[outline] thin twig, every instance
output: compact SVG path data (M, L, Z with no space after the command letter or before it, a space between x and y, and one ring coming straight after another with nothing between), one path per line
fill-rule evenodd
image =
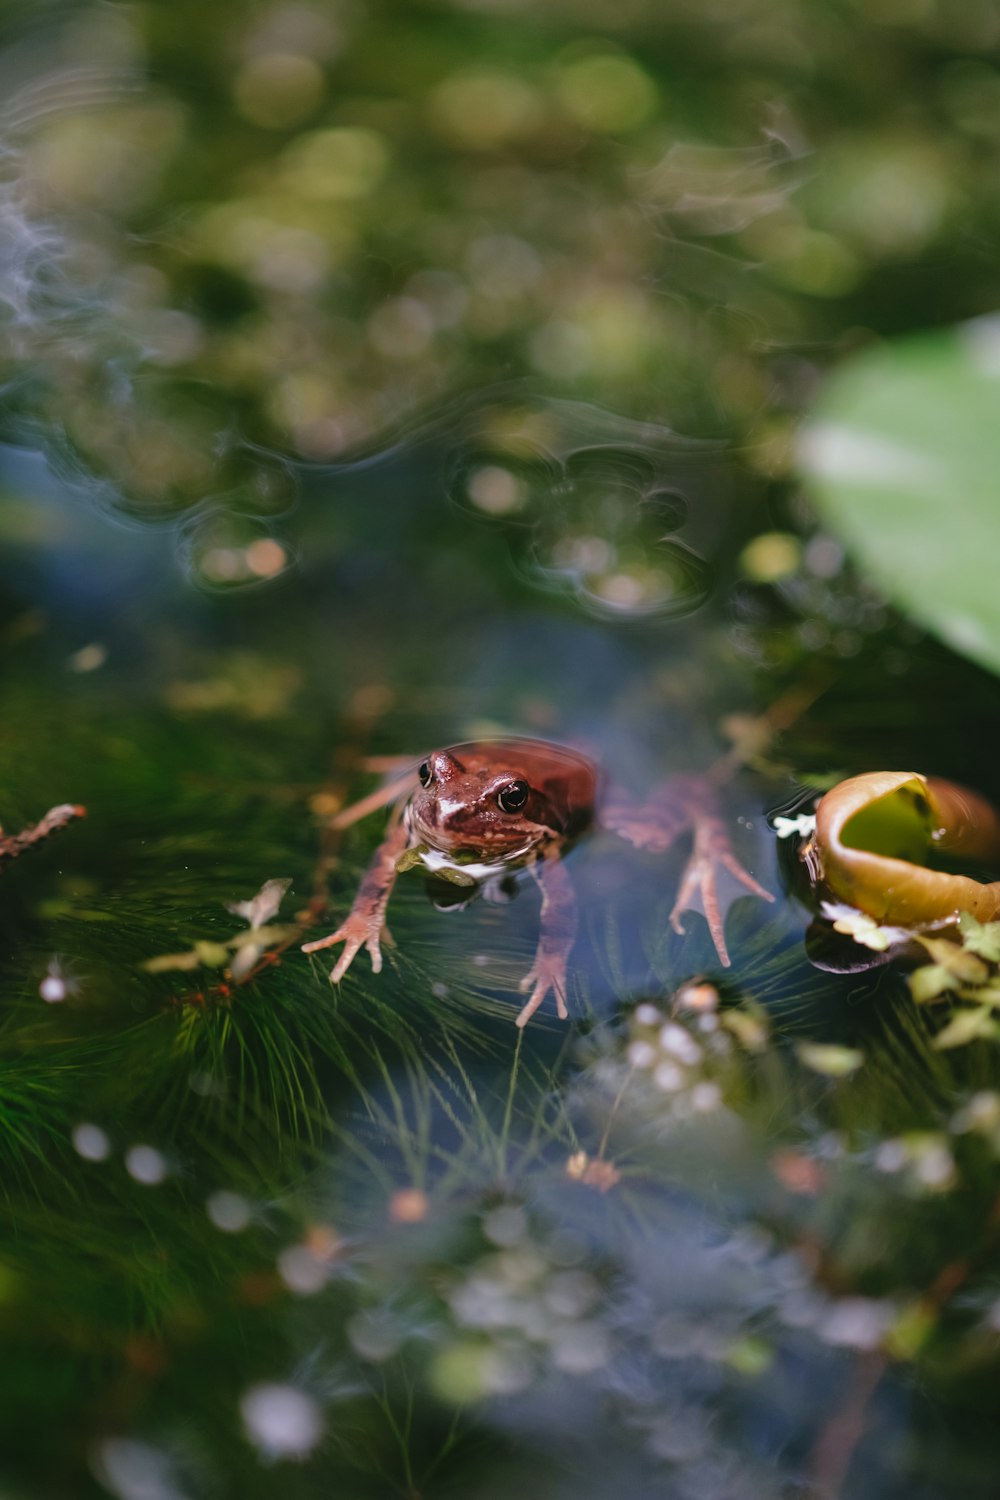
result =
M752 720L737 742L711 765L705 774L716 785L723 785L747 762L763 753L777 736L792 726L830 687L831 677L828 672L819 671L806 681L796 683L775 700L765 712Z
M851 1381L846 1401L825 1423L810 1457L809 1470L812 1483L830 1500L838 1496L848 1473L858 1446L868 1426L870 1402L886 1369L887 1359L881 1351L874 1350L859 1354L855 1365L856 1375Z
M28 849L43 841L78 818L86 816L86 809L80 805L62 804L50 809L39 822L13 835L4 835L0 832L0 861L16 858Z

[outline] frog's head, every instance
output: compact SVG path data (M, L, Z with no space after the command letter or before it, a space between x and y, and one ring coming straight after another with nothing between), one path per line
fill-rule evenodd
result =
M553 836L556 830L546 795L531 784L523 769L511 764L475 764L463 761L454 750L438 750L418 767L420 786L412 796L407 814L412 835L432 848L450 853L466 852L503 859L518 854Z

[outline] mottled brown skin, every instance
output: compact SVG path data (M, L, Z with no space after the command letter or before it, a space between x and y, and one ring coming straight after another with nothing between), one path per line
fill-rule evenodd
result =
M632 803L620 796L604 798L598 768L584 755L547 742L514 738L466 743L435 752L413 772L356 806L365 813L392 800L395 804L384 840L375 853L344 924L326 938L303 946L310 953L343 941L345 946L329 978L338 983L362 946L368 948L375 973L382 968L380 941L387 939L383 918L402 856L422 846L443 856L477 860L491 872L528 865L542 890L540 935L533 966L520 985L530 995L516 1019L523 1028L551 990L561 1019L567 1019L566 973L577 925L573 890L560 858L570 843L597 820L599 798L601 823L640 848L662 853L688 829L694 832L694 845L670 919L675 931L683 931L680 915L699 896L722 964L730 964L716 892L716 870L725 868L750 891L767 900L774 899L735 860L710 782L698 776L669 778L643 804ZM344 827L355 819L351 808L334 820Z
M411 795L406 815L416 841L448 853L469 851L483 858L508 856L526 843L532 846L550 839L569 840L587 828L593 819L598 785L597 768L581 754L542 741L509 739L471 742L435 752L428 758L429 779ZM527 799L519 809L506 812L499 802L500 793L522 780L528 783Z

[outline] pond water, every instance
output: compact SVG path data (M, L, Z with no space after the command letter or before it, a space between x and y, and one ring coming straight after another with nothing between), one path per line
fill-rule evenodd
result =
M11 834L63 801L86 805L85 817L5 868L0 1069L1 1486L6 1494L188 1500L221 1495L543 1497L984 1497L995 1495L1000 1292L995 1271L1000 1068L993 1044L943 1051L898 967L816 929L791 841L774 832L841 776L886 766L952 775L999 801L996 683L896 616L820 525L793 478L793 435L828 365L857 342L993 307L987 139L997 123L996 18L989 5L744 3L504 4L15 5L4 22L0 278L5 337L0 463L0 631L5 693L0 816ZM385 822L382 811L338 833L331 816L437 746L516 733L581 747L631 795L731 758L720 790L735 854L776 900L723 888L730 967L722 966L700 913L669 923L690 844L653 854L595 830L565 854L580 913L563 1024L550 998L523 1032L513 1026L539 930L539 896L527 873L483 896L401 875L388 914L394 944L377 976L363 952L335 988L328 954L299 951L342 921Z

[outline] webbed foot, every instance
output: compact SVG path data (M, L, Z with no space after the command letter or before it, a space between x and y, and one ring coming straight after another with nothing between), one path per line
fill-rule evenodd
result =
M302 952L309 953L320 951L342 941L346 945L329 976L331 984L338 983L346 973L361 948L365 947L370 954L373 973L379 974L383 964L380 941L385 941L388 947L393 943L387 930L379 923L373 924L367 918L350 914L336 931L322 939L302 945Z

